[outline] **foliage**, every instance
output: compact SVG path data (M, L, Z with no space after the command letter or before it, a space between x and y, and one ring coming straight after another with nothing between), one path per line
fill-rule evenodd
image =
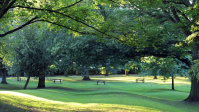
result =
M135 52L139 52L135 55L140 56L147 56L168 57L172 57L184 62L190 67L190 60L185 56L190 54L190 46L187 45L184 40L186 39L187 35L185 35L184 26L181 30L181 26L178 24L183 24L184 19L183 16L179 16L182 21L178 22L174 22L173 23L170 19L173 17L173 20L175 21L176 17L172 12L172 4L175 4L173 8L182 12L187 9L181 4L170 2L165 2L157 0L152 2L158 5L148 5L152 3L149 1L144 1L144 4L138 0L126 0L126 2L118 7L111 7L105 6L101 9L106 20L107 21L102 24L104 31L105 29L108 33L114 37L107 37L109 38L113 38L125 44L129 45L135 49ZM169 14L174 16L169 16L170 17L164 16ZM116 2L117 4L121 4L120 2ZM181 15L179 12L175 12ZM175 29L178 28L178 30Z
M60 46L57 46L56 50L57 56L61 61L59 63L60 68L64 68L61 70L66 70L70 68L72 66L80 70L78 71L81 72L86 72L83 70L88 69L91 67L97 68L104 67L117 67L120 65L124 64L128 59L129 58L125 56L125 52L126 54L130 48L129 46L123 45L120 44L115 41L111 40L107 40L107 41L103 43L99 42L98 41L95 37L89 36L76 37L74 38L71 36L67 36L67 38L62 39L60 43L58 42L56 43ZM61 44L62 42L66 44Z
M58 71L58 67L54 65L49 65L51 66L48 66L49 75L52 75Z
M166 58L171 57L179 60L184 63L191 69L193 59L194 60L199 59L198 52L199 47L198 44L199 37L198 34L198 16L195 15L198 13L198 8L199 4L197 0L152 0L154 1L148 0L126 0L122 3L115 1L114 3L119 5L119 7L115 7L115 10L111 11L113 15L108 17L113 17L106 21L111 24L111 19L115 27L108 27L109 25L104 24L102 25L107 26L108 31L110 35L115 35L113 37L122 42L131 46L138 52L136 55L137 56L141 55L143 57L150 56L154 56L162 58ZM192 84L190 94L186 101L199 101L199 91L198 81L194 79L196 79L196 75L192 75ZM191 59L187 57L191 55ZM117 14L114 18L114 14ZM126 19L129 22L125 22ZM120 14L119 19L117 18Z
M52 42L45 36L40 34L46 33L38 30L37 29L39 28L32 26L31 26L27 28L22 30L21 32L17 32L14 36L16 37L12 38L11 36L10 41L14 43L17 42L17 44L10 45L11 50L12 48L13 54L11 59L13 63L13 64L10 68L10 72L12 72L14 74L22 75L22 74L26 75L35 76L43 75L47 72L48 66L50 66L53 62L53 55L52 57L51 52Z
M183 76L187 76L188 71L188 67L183 63L178 60L171 58L166 58L150 57L146 57L142 58L142 60L143 63L141 63L143 68L142 69L142 75L154 75L158 76L156 75L164 76L164 79L168 79L171 75L175 74Z
M121 44L113 40L109 40L102 42L97 39L93 36L82 36L74 37L74 35L70 35L67 30L62 30L58 31L52 32L41 33L45 31L40 31L39 33L42 37L42 38L38 40L45 41L45 39L42 40L43 36L44 38L48 37L53 43L51 48L49 48L52 56L54 56L53 61L53 65L58 69L56 70L63 71L61 72L67 71L73 68L80 69L77 71L86 73L87 72L83 70L85 69L89 69L91 67L98 68L104 66L111 66L115 68L116 67L125 63L128 59L129 58L124 55L130 51L130 47ZM51 67L48 68L51 69ZM43 29L42 27L41 30Z
M71 1L63 0L47 0L49 1L43 0L31 0L33 1L27 0L22 0L24 1L16 0L6 0L6 2L5 3L1 2L0 5L0 23L3 24L1 28L0 37L3 37L7 35L17 31L28 25L33 23L43 21L41 22L46 22L52 24L54 24L54 26L49 26L52 28L58 28L63 27L69 29L69 31L75 34L75 35L79 35L78 33L82 34L91 33L98 30L98 29L103 21L103 16L99 15L95 10L98 9L98 4L100 4L101 3L96 0L92 1L88 0L69 0Z

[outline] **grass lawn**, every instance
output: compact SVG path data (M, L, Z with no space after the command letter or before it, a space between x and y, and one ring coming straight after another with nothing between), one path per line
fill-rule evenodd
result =
M163 112L199 112L199 103L189 103L182 101L189 95L190 87L190 81L182 77L177 77L175 80L175 90L171 90L171 78L165 82L162 81L161 78L154 80L153 77L145 77L145 83L136 83L137 76L132 76L114 75L112 76L91 76L92 81L82 81L82 76L57 77L55 78L60 78L64 81L60 84L58 81L54 84L52 80L55 77L48 77L46 81L46 89L35 89L37 86L38 80L36 80L32 77L29 84L27 89L25 90L22 89L26 81L16 81L16 78L8 78L7 80L9 84L4 85L0 83L0 111L6 112L40 111L73 111L77 112L82 111L86 112L97 111L95 112L103 111L108 112L112 111L117 112ZM96 84L97 80L106 80L106 86L102 83Z

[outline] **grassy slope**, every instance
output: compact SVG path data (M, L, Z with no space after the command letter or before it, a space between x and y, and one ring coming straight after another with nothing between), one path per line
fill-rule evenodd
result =
M180 112L186 112L190 111L197 112L199 108L199 103L189 104L181 100L185 99L189 95L190 85L189 80L182 78L178 78L174 81L176 82L175 86L176 90L172 92L171 87L170 80L164 82L160 79L156 80L153 80L152 77L145 77L147 83L135 83L135 79L138 77L132 76L127 77L121 76L110 76L106 77L102 76L92 76L93 81L82 81L80 77L76 77L56 77L64 80L62 84L55 84L51 81L46 81L47 89L34 89L37 85L37 81L31 80L27 90L21 89L25 82L25 81L18 82L14 79L7 79L10 84L6 85L0 85L0 90L4 91L6 89L10 91L4 92L0 92L0 99L1 97L0 105L8 106L12 105L12 108L17 108L13 110L18 110L22 109L22 111L26 110L39 111L74 111L130 111L157 111ZM96 80L100 80L98 79L106 80L106 85L101 84L96 86ZM18 93L23 93L28 94L33 96L24 97L24 94L20 95ZM38 98L45 98L45 100L41 99ZM17 93L12 93L16 91ZM53 102L58 101L60 102Z

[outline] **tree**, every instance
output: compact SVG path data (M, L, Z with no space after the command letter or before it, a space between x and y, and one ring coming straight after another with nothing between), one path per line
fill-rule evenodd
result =
M14 39L12 38L11 37L10 41L16 42L19 44L11 46L14 53L13 57L12 55L13 66L12 64L11 69L14 73L18 74L22 73L28 76L26 83L24 87L25 90L27 86L30 79L30 76L38 76L39 78L38 87L36 88L45 88L45 76L47 73L48 66L50 66L53 62L53 57L51 54L51 48L53 44L52 40L49 39L51 38L47 38L48 36L49 35L44 35L49 31L47 30L43 30L45 31L39 30L41 31L37 30L38 28L34 26L31 26L27 28L20 32L17 32Z
M122 2L115 1L111 4L116 4L117 8L115 9L110 17L115 18L113 19L106 19L108 23L112 20L115 27L108 28L109 35L117 35L117 39L122 40L123 43L130 45L145 56L169 57L171 56L185 63L190 67L192 66L192 61L198 59L198 38L199 38L197 29L198 25L198 16L196 15L198 12L198 1L194 0L193 1L187 0L155 0L151 1L145 0L139 1L141 0L126 0ZM191 89L189 97L184 101L199 101L199 84L195 75L191 75ZM190 54L193 60L190 60L185 56ZM118 13L114 16L114 12Z
M136 73L140 72L140 68L141 68L140 64L141 60L141 57L137 56L139 57L134 57L136 58L132 59L126 63L125 64L125 65L121 67L121 68L125 70L125 75L127 75L127 77L130 70L134 70L134 73Z
M7 71L2 63L3 62L1 58L0 60L0 74L2 75L2 79L1 83L4 84L8 84L6 80Z
M2 38L0 40L0 45L1 43L0 48L0 74L2 75L2 79L1 83L4 84L8 84L6 80L6 76L8 75L8 71L6 67L7 64L11 64L12 63L8 62L9 58L11 55L10 53L9 55L10 50L8 46L10 44L6 43L6 39ZM9 63L4 63L6 61Z
M80 1L75 0L65 1L60 0L54 1L56 0L49 0L47 3L46 0L41 0L39 1L35 0L31 1L27 0L22 1L18 0L5 0L1 2L0 3L0 20L2 26L4 26L0 28L5 29L0 32L0 37L3 37L7 35L17 31L30 24L37 22L45 22L55 25L50 27L53 28L67 28L70 32L71 33L72 32L77 35L80 34L90 34L95 35L95 31L102 34L105 33L99 30L98 30L100 26L99 24L104 21L103 20L103 16L102 16L95 12L98 8L97 4L99 4L98 0L91 1L87 0L78 0Z
M31 0L33 1L26 0L20 1L22 0L4 0L0 2L0 15L1 29L5 29L0 32L0 37L3 37L19 30L26 26L39 21L50 23L55 25L54 27L59 28L55 26L57 26L66 28L73 32L77 32L81 34L90 34L94 31L96 31L100 32L97 28L102 21L103 21L103 17L96 13L96 11L95 11L98 7L96 2L99 0L90 1L88 0L72 0L68 1L64 0L47 0L49 1L43 0ZM89 30L93 30L93 31L89 31Z
M76 37L70 36L68 35L66 39L62 37L61 42L57 42L58 46L56 48L57 52L58 56L57 60L61 60L62 61L58 64L65 70L69 68L69 66L73 66L78 69L79 72L81 73L85 80L89 80L88 71L90 67L94 68L107 67L111 68L112 67L116 67L120 65L124 65L124 64L128 59L125 55L126 52L129 51L130 47L126 45L123 45L113 40L107 40L103 42L97 41L99 40L92 36L86 36ZM61 44L61 43L65 43L66 44Z
M172 79L172 90L176 90L174 88L174 79L175 75L187 74L188 70L188 68L185 64L178 60L173 58L161 58L155 57L151 56L153 57L144 57L142 60L142 64L141 62L143 69L142 67L143 71L142 69L142 75L153 75L155 80L157 77L157 75L163 76L164 80L168 79L170 76Z
M43 1L39 2L35 0L32 1L6 0L0 3L0 21L2 25L0 25L7 29L1 31L0 37L4 37L5 35L10 34L30 24L41 21L46 22L69 29L71 32L75 32L82 34L88 34L97 35L101 38L112 38L131 46L137 52L132 52L131 57L140 56L150 56L165 57L172 56L185 63L190 67L193 65L192 60L197 60L199 58L198 53L199 46L198 43L198 38L199 38L197 29L198 25L198 0L141 0L120 0L116 1L112 0L91 0L93 1L83 0L60 1L49 0L49 2ZM199 84L195 75L192 75L192 84L190 94L186 101L199 101ZM13 24L17 23L22 24L12 28L11 22ZM191 55L192 61L188 59L185 55ZM105 3L103 7L102 1ZM114 7L109 8L108 5ZM112 13L107 13L108 11ZM15 17L17 18L10 18Z
M155 57L144 57L142 61L145 63L142 63L143 69L142 74L144 74L148 75L146 74L154 76L153 80L154 79L159 79L157 77L158 75L162 75L166 77L168 77L169 74L168 73L162 74L159 73L163 68L160 66L164 64L162 63L166 63L164 59Z

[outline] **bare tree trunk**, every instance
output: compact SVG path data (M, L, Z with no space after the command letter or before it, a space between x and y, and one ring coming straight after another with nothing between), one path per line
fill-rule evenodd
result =
M30 79L30 75L28 73L28 77L25 85L24 84L24 89L26 89Z
M176 90L174 88L174 75L172 73L171 77L172 75L172 90Z
M155 76L154 74L154 78L152 79L158 79L156 74Z
M6 76L7 72L6 69L3 68L1 72L2 76L2 80L1 83L4 84L8 84L6 80Z
M37 89L38 88L45 88L45 74L43 75L39 75L39 80Z
M190 102L195 101L199 101L199 84L198 80L196 76L192 76L191 81L191 88L190 93L188 97L188 98L185 99L185 101L189 101Z

